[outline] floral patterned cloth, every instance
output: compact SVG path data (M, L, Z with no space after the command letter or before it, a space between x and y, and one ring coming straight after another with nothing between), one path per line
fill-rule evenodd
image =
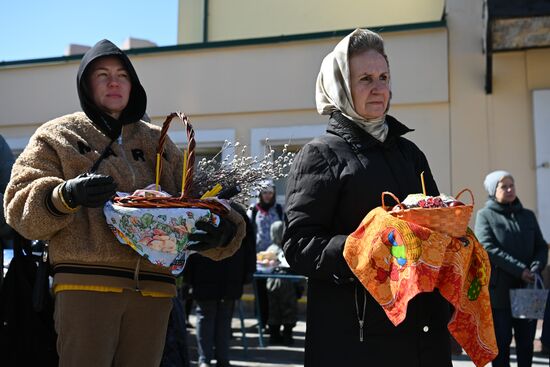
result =
M350 268L364 286L382 307L393 324L398 325L405 319L408 302L419 293L432 291L436 288L456 308L448 327L450 332L463 348L477 366L483 366L494 358L498 351L496 344L488 287L490 272L490 264L487 254L470 229L463 238L454 238L418 225L394 217L379 206L368 214L354 233L348 236L344 250L344 256Z
M215 225L219 225L219 217L206 209L190 208L139 208L125 207L108 202L104 207L104 213L109 227L120 242L130 247L154 264L169 267L174 275L180 274L185 265L186 258L193 252L187 250L187 245L193 242L188 241L188 234L196 231L195 226L196 221L209 221Z

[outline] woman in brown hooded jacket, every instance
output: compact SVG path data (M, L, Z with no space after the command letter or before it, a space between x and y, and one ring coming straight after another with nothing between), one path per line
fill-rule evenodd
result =
M161 359L169 314L175 292L175 279L169 270L148 262L127 246L119 244L107 226L101 207L118 191L131 192L155 182L156 145L160 136L160 128L140 120L146 109L146 94L128 57L109 40L101 40L83 56L77 75L77 89L83 111L63 116L43 124L35 133L15 163L4 201L7 222L26 238L48 240L50 259L54 274L53 289L55 293L55 324L58 335L57 349L60 356L60 366L158 366ZM160 184L163 190L175 194L182 170L181 151L167 138ZM232 221L221 220L219 229L207 228L208 234L199 239L198 249L228 245L232 241L241 241L233 234L241 232L242 218L235 227ZM230 211L228 217L241 218Z

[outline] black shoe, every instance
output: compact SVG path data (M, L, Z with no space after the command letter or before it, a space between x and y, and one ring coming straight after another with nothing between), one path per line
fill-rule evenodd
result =
M279 334L277 335L271 334L269 341L270 345L283 345L283 337Z
M290 346L294 345L294 339L292 335L284 335L282 338L282 344L286 346Z
M284 327L282 335L283 345L287 346L291 346L294 344L293 331L293 326L291 325L284 325Z
M270 338L269 340L271 345L281 345L283 340L281 334L280 330L281 326L279 325L269 325L268 327Z

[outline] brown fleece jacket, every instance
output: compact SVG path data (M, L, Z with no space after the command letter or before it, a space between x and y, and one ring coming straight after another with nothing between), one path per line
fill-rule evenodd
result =
M129 247L118 242L108 227L101 208L80 208L74 213L57 216L46 208L46 200L56 186L89 170L110 141L83 113L78 112L49 121L42 125L32 137L26 148L14 164L10 183L7 188L4 203L7 222L26 238L43 239L49 241L50 259L56 273L54 283L114 286L118 287L170 293L174 292L173 278L167 269L154 265L143 259ZM124 126L120 139L111 145L112 152L99 166L98 173L112 176L121 192L132 192L155 182L156 149L161 128L141 121ZM167 139L160 183L163 190L175 194L180 190L182 167L182 153L171 141Z

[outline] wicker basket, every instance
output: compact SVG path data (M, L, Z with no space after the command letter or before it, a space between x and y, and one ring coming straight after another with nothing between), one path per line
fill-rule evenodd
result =
M112 201L117 205L126 207L143 208L199 208L208 209L217 214L222 214L228 211L221 203L211 200L201 200L197 198L191 198L185 195L190 192L193 183L195 155L195 141L193 128L188 118L184 113L178 112L174 112L167 116L162 128L157 149L157 157L162 157L164 150L164 146L170 124L174 117L178 117L186 129L188 144L188 153L187 168L184 167L184 184L179 197L151 197L135 196L115 197ZM156 168L156 176L159 177L162 171L162 159L157 159Z
M390 212L393 216L406 221L411 222L438 232L446 234L453 237L461 237L465 235L467 230L468 224L472 214L474 205L474 196L470 189L464 189L455 196L457 200L464 192L468 192L471 197L472 203L465 205L453 207L433 208L413 208ZM391 196L399 205L402 205L398 198L391 192L382 192L382 206L386 211L388 208L384 202L385 195Z
M190 191L193 180L195 153L194 131L187 117L182 113L173 113L168 115L163 125L157 149L156 180L158 182L162 168L162 156L168 129L173 118L178 117L186 128L188 143L187 161L184 167L181 195L179 197L141 196L134 195L114 198L111 202L107 202L103 209L108 225L119 242L129 246L152 263L170 268L173 274L179 274L183 269L186 260L190 252L187 248L189 241L187 236L195 231L195 222L200 221L207 221L215 225L219 224L219 214L226 214L230 211L217 200L203 200L186 196Z

